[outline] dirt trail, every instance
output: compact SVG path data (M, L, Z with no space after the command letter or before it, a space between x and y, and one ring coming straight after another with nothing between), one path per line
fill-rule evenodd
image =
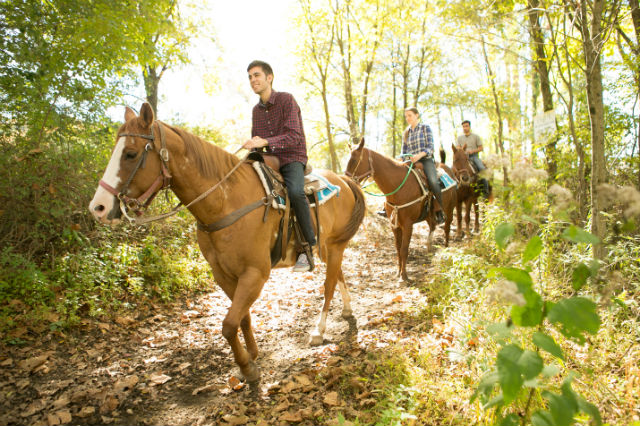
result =
M287 269L274 270L259 299L252 308L253 322L260 355L257 361L263 376L255 387L237 383L232 377L236 369L230 349L221 334L221 324L229 304L222 291L212 286L212 292L178 302L168 307L158 307L149 313L135 313L105 323L89 322L70 336L51 334L29 347L3 347L0 356L0 424L126 424L130 425L173 424L331 424L338 412L346 418L366 418L365 409L376 400L363 388L354 401L343 401L333 386L349 368L362 367L367 351L382 348L398 338L397 332L379 326L385 319L426 301L415 287L400 282L395 278L396 258L391 233L385 220L368 213L364 225L346 251L343 268L351 293L354 318L348 322L340 317L342 303L338 290L332 303L323 346L308 346L308 335L317 320L321 307L324 263L312 273L295 274ZM427 225L423 223L415 226L410 252L408 273L417 282L423 282L429 271L429 257L426 252ZM439 229L435 240L436 246L444 242Z

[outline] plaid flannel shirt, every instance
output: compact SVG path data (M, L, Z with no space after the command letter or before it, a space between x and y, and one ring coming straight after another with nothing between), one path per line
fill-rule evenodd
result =
M414 155L422 152L426 152L426 158L432 158L434 153L434 144L432 132L430 126L419 122L414 129L408 128L407 136L402 145L402 154L409 154Z
M258 136L268 140L267 151L278 157L281 166L296 161L306 165L308 160L306 150L306 141L302 121L300 109L293 96L289 93L272 91L270 98L264 105L261 100L254 107L252 113L252 137Z

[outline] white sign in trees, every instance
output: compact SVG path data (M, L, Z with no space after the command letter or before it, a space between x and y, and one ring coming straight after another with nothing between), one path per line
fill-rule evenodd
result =
M540 114L534 116L533 121L534 138L535 142L541 143L545 143L548 137L553 134L556 130L556 119L554 110L550 110Z

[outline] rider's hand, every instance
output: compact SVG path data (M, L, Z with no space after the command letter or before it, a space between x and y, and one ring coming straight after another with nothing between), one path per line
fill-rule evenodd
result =
M421 153L414 155L411 158L411 162L414 163L418 162L424 155Z
M247 149L248 150L255 148L260 148L268 145L268 141L267 140L257 136L252 137L254 138L248 140L243 144L243 148Z

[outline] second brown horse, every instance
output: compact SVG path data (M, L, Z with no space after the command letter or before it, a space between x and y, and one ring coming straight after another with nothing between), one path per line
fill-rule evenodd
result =
M413 224L420 219L426 200L416 201L423 197L423 187L413 173L402 183L408 172L408 166L391 158L364 147L364 138L352 152L347 167L346 175L353 177L358 183L370 177L385 194L391 194L386 197L385 209L389 218L394 236L398 259L398 275L405 281L409 281L406 267L409 247L413 230ZM445 246L449 245L449 236L454 207L456 203L456 190L443 191L442 197L444 205L443 209L447 217L444 224ZM436 222L433 208L426 217L430 229L428 240L427 250L431 251L433 235L436 228ZM440 167L453 178L453 172L442 163Z

